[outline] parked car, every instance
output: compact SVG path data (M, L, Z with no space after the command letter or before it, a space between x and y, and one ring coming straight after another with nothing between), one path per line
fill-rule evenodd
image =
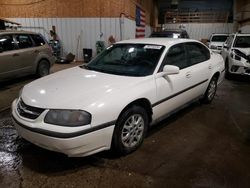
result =
M241 34L237 33L235 34L231 34L228 38L223 47L222 54L223 57L225 61L226 77L228 78L232 75L230 74L246 75L250 75L250 34Z
M58 72L27 84L20 93L19 97L12 103L12 113L18 133L25 139L41 147L51 150L61 152L69 156L87 156L113 147L116 151L122 154L127 154L137 149L142 143L149 126L157 123L179 109L183 108L195 100L202 99L203 102L210 103L216 94L217 85L224 79L224 63L222 58L219 54L211 53L209 49L199 41L187 39L172 39L150 38L148 39L136 39L119 42L109 47L88 64Z
M31 74L35 74L40 77L44 76L49 74L50 67L54 64L55 59L52 55L52 51L44 38L39 34L31 32L21 31L11 31L5 30L7 31L0 31L0 81L3 80L26 75Z
M215 33L211 35L209 40L208 43L209 48L214 52L219 53L221 53L223 45L227 39L229 35L230 34L221 34Z
M167 30L166 30L158 32L154 32L149 36L152 38L164 37L165 39L165 37L168 38L187 38L188 40L189 36L186 30L179 29L175 30L171 30L169 29Z

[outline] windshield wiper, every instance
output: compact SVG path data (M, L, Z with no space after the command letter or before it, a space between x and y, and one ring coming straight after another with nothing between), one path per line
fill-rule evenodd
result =
M88 70L96 70L92 68L87 65L83 65L79 67L84 68Z

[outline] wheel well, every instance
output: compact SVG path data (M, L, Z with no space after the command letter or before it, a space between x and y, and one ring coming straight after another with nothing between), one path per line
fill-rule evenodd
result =
M50 68L50 63L48 59L44 58L43 58L39 60L37 66L36 70L38 70L39 65L42 61L46 61Z
M220 76L220 74L221 73L217 72L212 76L214 77L218 78L216 79L218 80Z
M142 107L145 109L148 115L149 120L149 124L152 120L152 113L153 115L151 104L149 100L145 98L140 98L142 99L138 99L128 104L122 111L119 115L118 119L119 119L123 112L127 110L129 108L135 105Z
M215 77L217 78L218 81L220 74L221 73L217 72L212 76Z

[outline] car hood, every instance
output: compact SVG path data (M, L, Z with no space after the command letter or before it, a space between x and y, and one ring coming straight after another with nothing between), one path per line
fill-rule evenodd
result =
M210 47L211 45L216 46L223 46L224 42L215 42L211 41L210 43Z
M112 97L114 93L123 89L133 86L142 80L143 80L143 77L134 77L113 75L84 69L78 67L73 68L58 72L42 78L32 82L25 86L24 87L21 96L22 100L27 104L31 106L43 108L64 109L82 109L82 108L97 102L104 97Z
M240 51L246 55L247 56L249 56L250 54L250 48L233 48L239 50Z

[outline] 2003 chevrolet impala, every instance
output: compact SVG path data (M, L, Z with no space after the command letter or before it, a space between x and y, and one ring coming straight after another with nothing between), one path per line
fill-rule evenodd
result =
M199 99L207 103L211 102L216 94L217 84L224 79L224 64L221 56L212 52L204 45L198 41L187 39L170 39L153 38L149 39L138 39L119 42L108 48L88 64L65 70L42 78L25 85L19 96L12 104L12 113L18 133L25 139L43 148L64 153L69 156L85 156L113 148L121 154L127 154L137 149L142 143L149 126L154 124L162 119L193 101Z

